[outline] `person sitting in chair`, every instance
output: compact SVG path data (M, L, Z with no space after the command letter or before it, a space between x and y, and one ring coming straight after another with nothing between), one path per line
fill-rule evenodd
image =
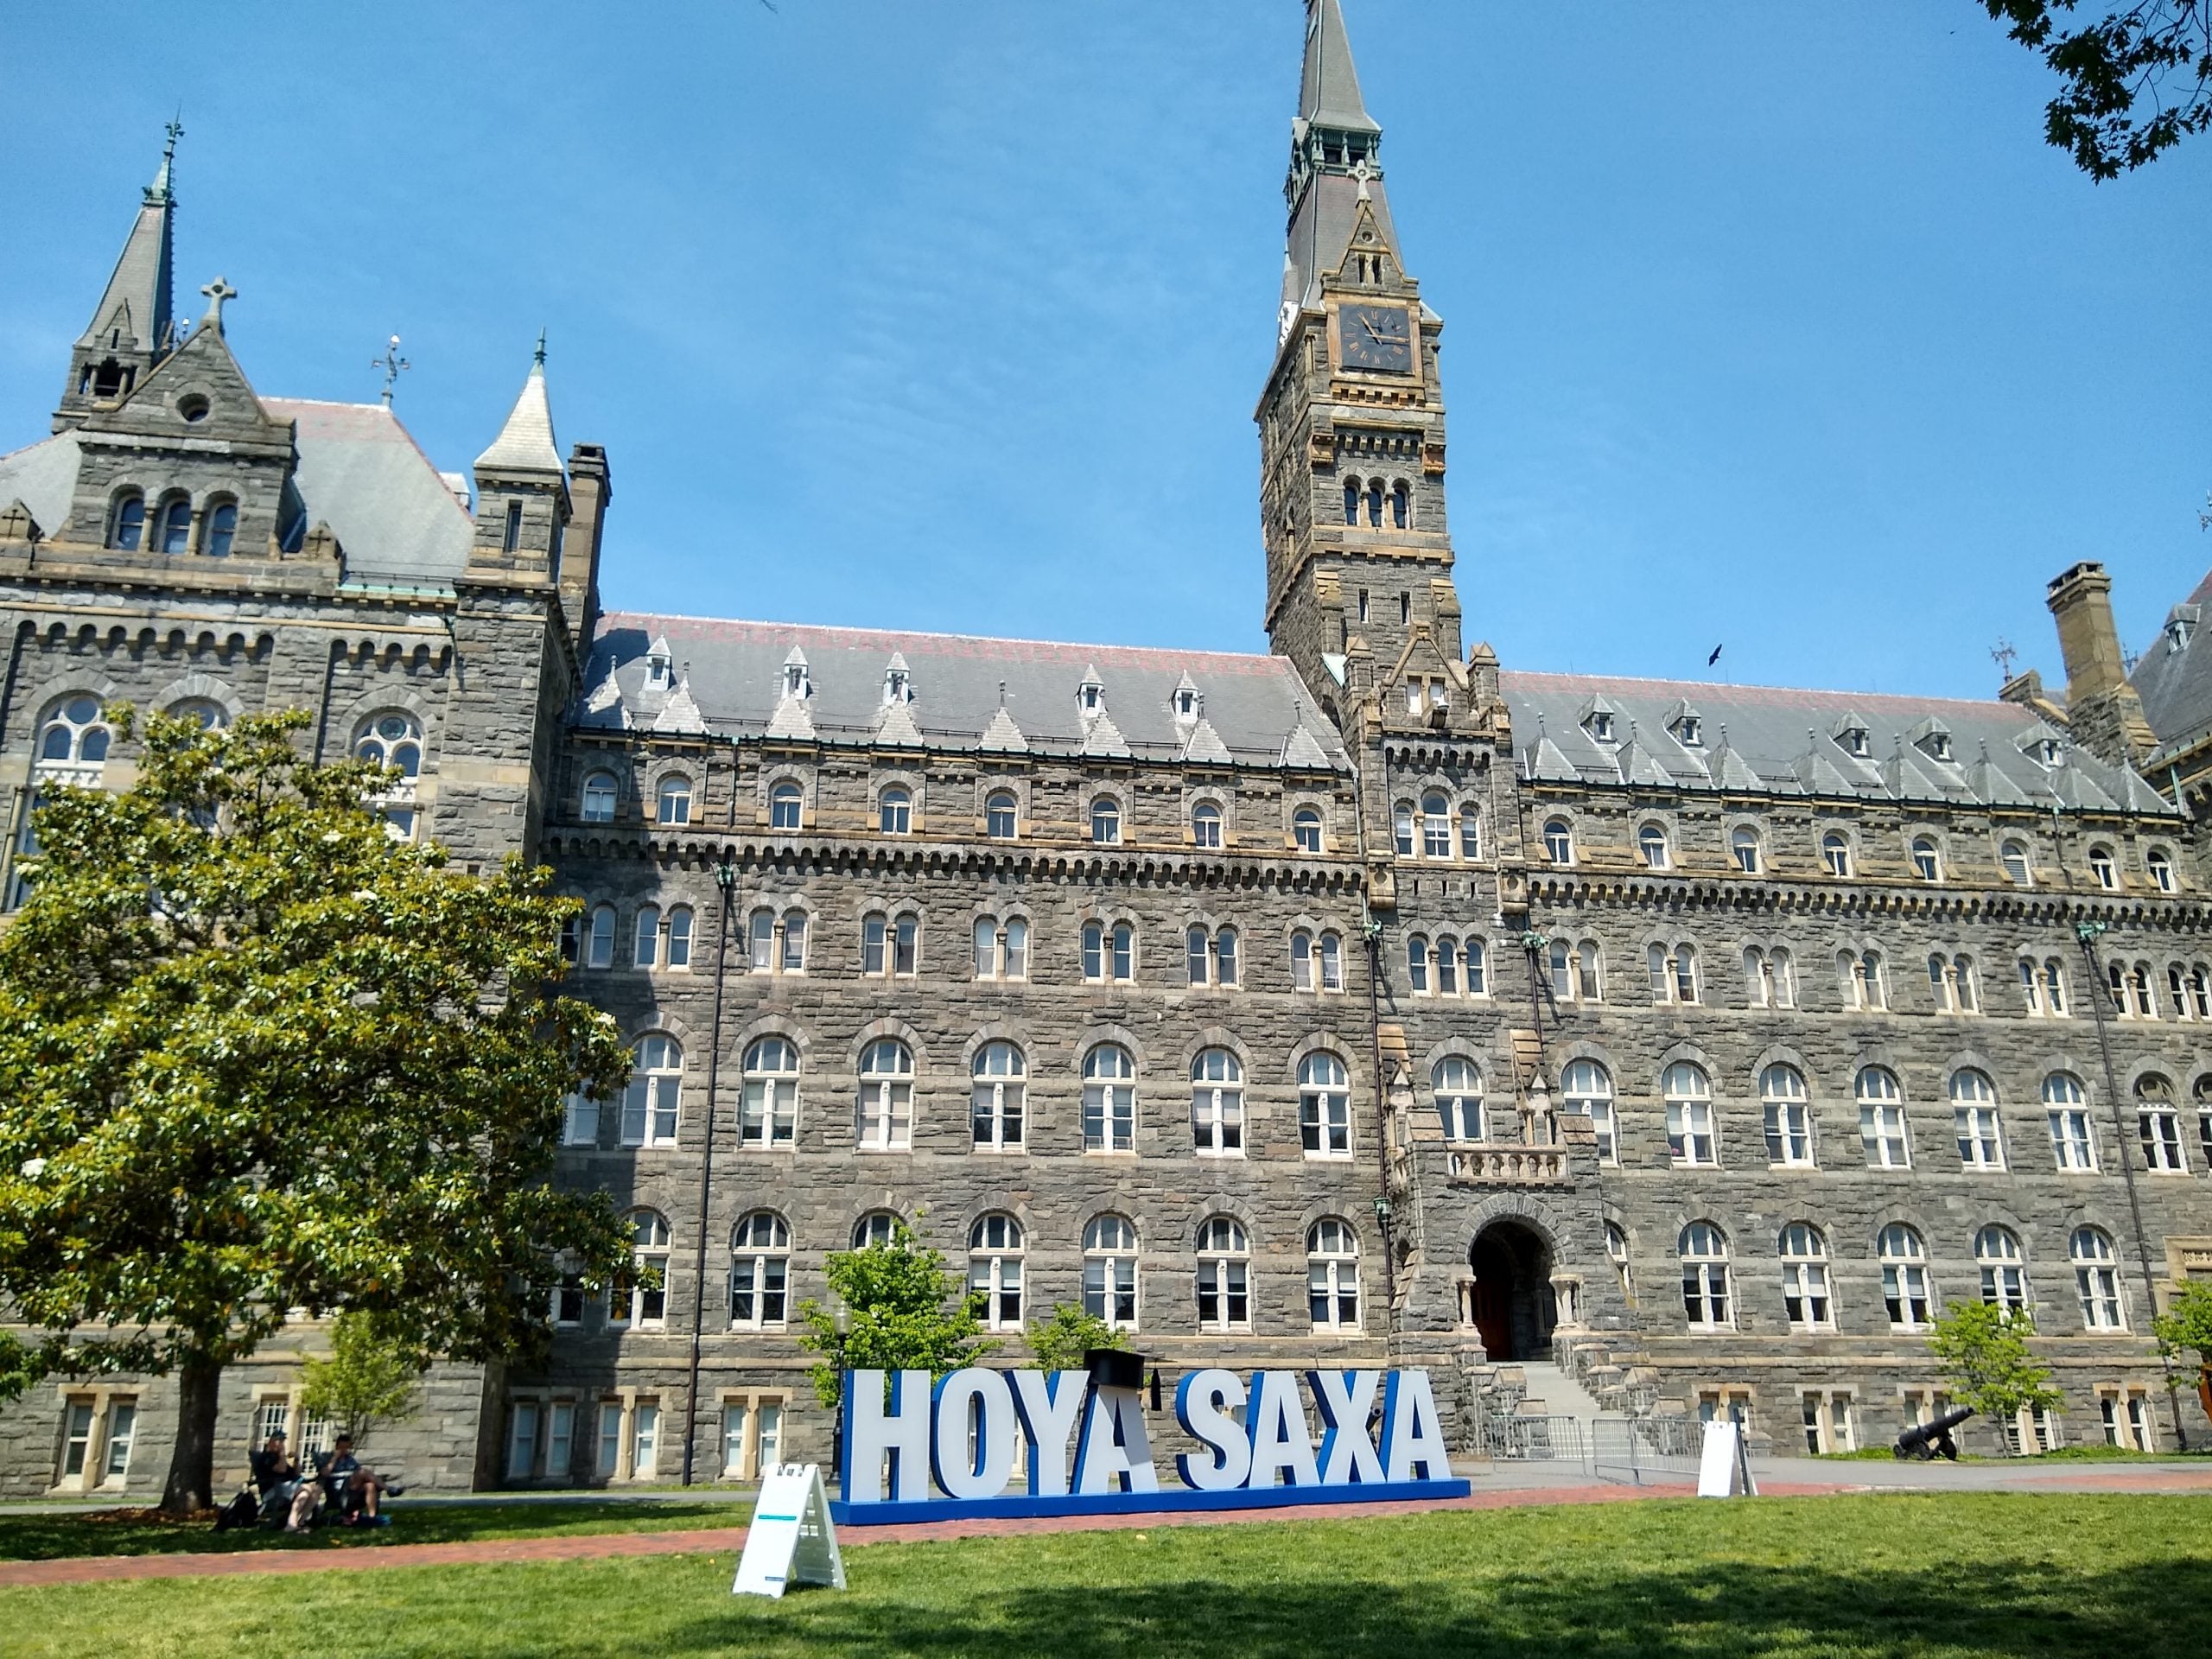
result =
M289 1510L300 1487L301 1469L288 1455L286 1434L280 1429L269 1433L262 1448L250 1454L251 1476L264 1522L283 1515Z
M351 1434L338 1434L332 1450L316 1459L316 1474L329 1503L340 1511L343 1524L382 1525L378 1505L385 1484L374 1471L362 1465L354 1454Z

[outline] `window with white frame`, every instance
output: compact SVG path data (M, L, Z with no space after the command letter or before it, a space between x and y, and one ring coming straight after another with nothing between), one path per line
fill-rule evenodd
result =
M609 1288L608 1322L649 1328L664 1325L672 1237L666 1218L657 1211L645 1209L634 1211L630 1217L632 1235L632 1257L630 1268Z
M2139 1079L2135 1086L2139 1136L2146 1169L2153 1173L2185 1173L2186 1164L2183 1147L2179 1113L2171 1082L2162 1077L2152 1075Z
M1682 1299L1687 1321L1692 1330L1712 1331L1732 1328L1733 1318L1726 1239L1720 1229L1708 1222L1693 1222L1682 1230L1678 1240Z
M1878 1236L1877 1255L1881 1270L1885 1301L1892 1330L1916 1331L1926 1328L1931 1321L1933 1303L1924 1244L1916 1229L1895 1222L1883 1228Z
M804 791L799 783L787 779L772 784L769 793L770 827L772 831L785 833L796 832L802 828L804 815Z
M1762 872L1764 861L1762 843L1758 831L1748 826L1739 826L1731 832L1731 849L1738 872L1756 875Z
M1980 1228L1974 1239L1974 1251L1980 1275L1981 1301L2010 1313L2027 1311L2031 1299L2022 1248L2016 1234L2002 1225L1992 1224Z
M688 971L691 965L694 913L689 906L677 905L669 907L663 920L664 948L664 964L670 971Z
M887 1038L870 1042L862 1051L860 1065L856 1128L857 1145L861 1151L901 1151L911 1149L913 1111L914 1068L912 1052L903 1043Z
M579 1264L573 1257L564 1253L556 1255L553 1263L553 1279L548 1288L548 1317L556 1325L572 1326L582 1324L588 1297Z
M2202 963L2193 966L2175 963L2167 969L2170 999L2177 1020L2200 1020L2212 1018L2212 970Z
M1294 812L1292 823L1294 847L1299 853L1319 855L1325 849L1323 817L1318 809L1304 805Z
M593 906L588 917L584 953L584 964L588 969L602 969L611 968L613 959L617 918L615 910L610 904Z
M2031 1017L2056 1017L2064 1015L2067 1010L2063 963L2056 957L2039 960L2022 956L2016 965L2026 1013Z
M1853 1395L1843 1390L1808 1390L1801 1398L1801 1415L1808 1452L1815 1456L1847 1453L1857 1449Z
M1029 925L1027 919L1018 916L1003 918L988 916L976 918L972 928L976 977L980 980L1017 981L1027 977Z
M1473 1061L1456 1054L1439 1059L1432 1068L1432 1086L1445 1137L1450 1141L1480 1141L1486 1138L1484 1090L1480 1073Z
M1224 844L1223 815L1219 806L1210 801L1202 801L1193 807L1191 817L1192 843L1195 848L1207 850L1220 849Z
M416 824L416 792L423 755L423 726L419 719L409 711L389 709L368 716L357 729L353 750L358 759L396 770L397 778L385 784L373 798L381 809L388 830L398 841L412 840ZM86 733L85 741L89 744L92 734Z
M656 819L659 824L671 826L684 825L691 823L693 802L692 784L689 777L680 772L671 772L662 777L658 788Z
M2090 1331L2125 1331L2128 1325L2116 1257L2109 1236L2097 1228L2086 1226L2075 1229L2069 1238L2069 1255L2074 1267L2081 1319L2084 1328Z
M1874 950L1855 951L1847 950L1839 954L1838 967L1845 1008L1854 1011L1878 1011L1887 1008L1887 983L1885 966L1879 953Z
M2123 1449L2147 1452L2156 1451L2153 1421L2146 1398L2140 1391L2128 1390L2124 1393L2101 1391L2100 1408L2106 1444Z
M1349 1080L1344 1063L1334 1054L1322 1050L1306 1056L1299 1065L1301 1145L1306 1158L1347 1158L1351 1155Z
M673 1147L677 1135L683 1052L675 1039L663 1033L651 1033L639 1039L634 1047L632 1073L623 1095L620 1142L626 1147Z
M739 1136L741 1147L777 1147L795 1145L799 1064L796 1045L783 1036L760 1038L747 1047L742 1058L742 1086L740 1107Z
M1896 1077L1884 1067L1870 1066L1860 1069L1853 1085L1859 1108L1860 1134L1866 1162L1870 1167L1902 1168L1910 1167L1910 1143L1901 1092Z
M1243 1226L1233 1218L1217 1215L1202 1223L1197 1235L1197 1302L1199 1327L1204 1331L1220 1332L1250 1330L1249 1246Z
M2017 838L2006 838L1999 846L1999 865L2007 879L2015 885L2024 887L2032 885L2032 874L2029 849L2025 841Z
M977 1050L971 1064L971 1145L978 1152L1020 1151L1025 1145L1026 1107L1026 1060L1021 1050L1011 1042L992 1041Z
M2088 857L2092 875L2101 888L2113 890L2118 887L2117 868L2111 848L2101 845L2089 848Z
M1670 863L1669 842L1665 828L1656 823L1646 823L1637 830L1637 846L1639 854L1647 868L1656 871L1668 870Z
M896 1246L902 1224L899 1217L891 1211L878 1210L866 1212L855 1222L851 1238L851 1248L855 1250L872 1249L891 1249Z
M2151 1020L2158 1017L2150 964L2142 961L2132 965L2116 961L2107 964L2108 988L2117 1017L2123 1020Z
M1109 1213L1093 1217L1083 1231L1084 1312L1116 1330L1135 1329L1138 1320L1138 1235L1133 1224L1123 1216Z
M581 796L581 819L587 823L610 823L614 818L618 797L618 786L614 776L607 771L594 771L584 779Z
M1234 927L1211 929L1203 925L1192 925L1186 931L1186 982L1194 988L1233 988L1237 985L1240 968L1238 934Z
M2164 849L2152 848L2145 855L2145 868L2154 885L2161 893L2171 893L2178 890L2172 858Z
M1459 811L1459 856L1465 861L1478 861L1483 857L1482 819L1479 807L1472 802L1463 802Z
M986 799L986 831L989 838L996 840L1014 840L1019 835L1019 807L1017 796L1011 791L1001 790L991 792Z
M1397 856L1409 858L1415 855L1417 842L1417 823L1414 804L1409 800L1397 802L1393 810L1393 848Z
M780 912L763 906L750 912L747 927L749 972L763 974L795 974L805 971L809 924L805 911L794 907Z
M1448 859L1452 855L1452 843L1451 809L1447 797L1440 791L1431 791L1423 795L1421 804L1421 856L1433 860Z
M733 1230L730 1290L730 1324L734 1327L751 1329L780 1329L786 1322L790 1234L785 1218L772 1211L760 1210L742 1216Z
M1611 1165L1618 1163L1618 1147L1615 1120L1613 1084L1607 1069L1595 1059L1582 1058L1569 1062L1561 1075L1562 1110L1588 1117L1595 1133L1599 1162Z
M1970 1067L1954 1071L1947 1086L1954 1108L1955 1134L1962 1168L2001 1171L2005 1166L2002 1133L1994 1087L1986 1074Z
M1134 980L1135 957L1133 926L1126 921L1110 924L1093 919L1084 924L1081 938L1082 972L1085 980L1096 982L1129 982Z
M1090 838L1094 844L1107 846L1119 845L1122 840L1122 815L1120 804L1113 797L1101 796L1092 801L1090 816Z
M978 1218L970 1229L968 1289L971 1297L982 1296L983 1328L995 1332L1020 1332L1023 1328L1023 1230L1017 1218L1003 1212L991 1212Z
M906 836L912 833L913 825L912 796L911 791L901 785L892 785L882 789L878 797L878 822L880 833L887 836Z
M565 1096L563 1144L574 1147L595 1147L599 1141L601 1103L586 1093L578 1090Z
M1786 949L1754 946L1745 949L1744 959L1749 1004L1754 1007L1791 1007L1795 1001L1794 969L1790 954Z
M1948 957L1937 952L1927 957L1927 970L1935 1006L1938 1012L1970 1014L1979 1012L1978 992L1972 960L1964 955Z
M1801 1331L1833 1330L1835 1325L1828 1275L1828 1253L1824 1236L1816 1227L1798 1221L1784 1227L1778 1237L1777 1251L1781 1262L1785 1315L1791 1328Z
M1202 1050L1192 1061L1192 1115L1194 1150L1201 1157L1243 1157L1245 1151L1242 1065L1231 1051L1219 1046Z
M1554 866L1567 866L1573 862L1573 840L1570 824L1566 818L1554 817L1547 821L1542 830L1541 838L1548 859Z
M1936 882L1942 878L1941 856L1937 844L1933 837L1924 835L1913 837L1910 844L1910 856L1916 873L1923 882Z
M1333 931L1317 933L1303 928L1294 931L1290 940L1294 989L1303 991L1338 992L1343 989L1341 938Z
M861 926L862 973L869 976L912 976L918 969L919 917L912 911L902 911L894 915L873 910L863 916Z
M2078 1079L2066 1072L2053 1072L2045 1078L2042 1091L2056 1167L2061 1171L2094 1172L2098 1166L2095 1140L2083 1089Z
M1084 1151L1097 1153L1133 1153L1136 1115L1135 1067L1132 1056L1121 1046L1110 1043L1096 1046L1085 1055L1083 1064L1082 1120Z
M1840 879L1848 879L1852 873L1852 852L1848 838L1840 831L1829 831L1823 835L1821 844L1822 861L1828 874Z
M1794 1066L1780 1064L1767 1066L1759 1076L1766 1141L1771 1164L1777 1166L1813 1167L1815 1157L1808 1096L1803 1077Z
M659 965L661 913L658 906L650 904L640 906L634 921L633 936L632 966L650 970Z
M1314 1332L1358 1332L1361 1327L1358 1243L1354 1229L1341 1217L1325 1217L1313 1223L1307 1234L1309 1315Z
M1700 1001L1695 947L1685 942L1673 946L1655 943L1647 947L1647 964L1653 1005L1695 1004Z
M1635 1300L1633 1276L1630 1254L1630 1242L1625 1229L1618 1223L1609 1219L1605 1223L1604 1234L1606 1254L1618 1275L1624 1299L1633 1306Z
M1710 1081L1703 1068L1687 1061L1670 1064L1661 1077L1669 1149L1672 1160L1679 1166L1702 1166L1718 1164L1716 1133Z

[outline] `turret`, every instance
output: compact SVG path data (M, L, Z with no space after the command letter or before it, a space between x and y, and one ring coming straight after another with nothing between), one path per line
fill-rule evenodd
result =
M159 170L145 192L136 219L105 290L87 327L73 346L63 396L52 420L55 433L77 427L94 410L113 407L134 391L176 344L171 307L173 225L175 204L172 187L175 146L181 130L173 123Z

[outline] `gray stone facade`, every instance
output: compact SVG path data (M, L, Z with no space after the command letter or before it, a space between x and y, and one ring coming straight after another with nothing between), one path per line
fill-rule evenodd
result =
M1559 1356L1618 1408L1743 1412L1778 1446L1872 1444L1929 1408L1942 1386L1923 1336L1929 1312L1981 1294L2027 1300L2067 1397L2056 1434L2172 1446L2176 1402L2146 1329L2177 1278L2212 1272L2212 964L2201 829L2139 775L2103 681L2094 732L2034 691L1979 703L1525 673L1465 642L1446 517L1441 324L1401 265L1378 156L1334 0L1315 0L1293 157L1281 346L1259 407L1266 658L601 613L598 562L612 475L603 450L556 448L542 361L467 488L432 469L387 410L258 397L211 312L188 332L168 315L174 199L166 163L72 366L52 437L0 458L0 600L10 645L0 729L11 860L43 784L126 780L128 747L92 738L81 700L314 711L316 753L413 744L418 775L390 804L397 825L479 865L521 850L582 900L574 981L640 1045L629 1093L573 1110L556 1179L616 1194L664 1286L601 1300L556 1292L553 1357L543 1374L442 1368L424 1412L375 1449L421 1486L567 1485L671 1479L747 1478L764 1451L826 1458L832 1425L807 1384L796 1310L874 1216L898 1214L992 1290L1010 1325L1084 1300L1128 1319L1168 1377L1192 1365L1429 1364L1454 1433L1516 1401L1521 1361ZM157 1490L167 1452L163 1382L53 1387L0 1413L0 1493ZM297 1376L289 1338L226 1379L222 1460L232 1470ZM2061 618L2070 652L2119 660L2108 611Z

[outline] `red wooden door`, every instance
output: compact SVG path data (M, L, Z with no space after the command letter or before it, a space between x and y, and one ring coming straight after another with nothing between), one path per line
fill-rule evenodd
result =
M1473 1320L1488 1358L1497 1363L1510 1358L1510 1300L1508 1287L1493 1280L1477 1278L1471 1291Z

